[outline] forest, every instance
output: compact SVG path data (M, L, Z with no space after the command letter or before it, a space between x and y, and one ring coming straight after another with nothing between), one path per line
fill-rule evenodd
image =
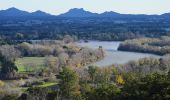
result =
M89 49L91 48L77 46L75 38L67 35L61 40L33 40L21 43L17 42L14 44L5 44L0 46L0 56L1 60L0 73L0 99L3 100L166 100L170 99L169 93L170 89L170 70L170 55L166 55L159 58L143 58L136 61L131 61L125 64L113 65L105 67L91 66L85 66L91 63L103 59L105 55L105 51L101 46L97 49ZM163 46L168 44L169 42L166 41L170 37L161 37L160 39L156 38L150 39L150 38L127 40L128 41L141 41L134 43L139 43L148 44ZM164 43L159 41L165 41L165 43Z
M169 28L170 24L169 18L151 18L153 17L145 18L113 18L101 17L103 18L98 17L98 18L93 17L81 18L73 18L53 17L3 17L3 15L0 19L0 37L1 43L6 43L4 42L13 43L17 40L29 40L50 39L62 39L65 35L69 35L75 37L79 39L90 40L94 40L121 41L123 40L136 38L143 37L152 37L169 36L170 34Z
M83 18L47 17L42 17L1 17L0 20L0 100L169 100L170 98L170 26L169 28L170 22L169 18L95 18L93 17ZM87 42L91 40L104 41L122 41L118 49L118 50L123 51L150 53L161 56L158 58L147 57L134 61L130 61L124 64L115 64L108 66L101 67L89 64L99 61L105 58L106 54L106 49L105 51L101 45L96 49L78 46L77 42L82 41Z
M142 52L147 53L151 53L159 55L165 55L170 53L170 37L166 36L163 36L159 38L143 38L137 39L127 40L122 43L119 47L118 49L120 50L131 51Z

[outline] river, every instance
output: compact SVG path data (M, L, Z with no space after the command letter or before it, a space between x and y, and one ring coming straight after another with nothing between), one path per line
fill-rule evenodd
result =
M118 48L121 42L113 41L90 41L86 42L78 42L77 44L82 47L86 47L94 49L96 49L100 46L102 46L105 52L105 57L101 60L91 64L89 65L94 65L99 67L103 67L115 64L124 64L129 62L130 61L136 61L140 59L140 58L151 57L156 58L160 58L160 56L152 54L146 53L129 52L125 51L118 51Z

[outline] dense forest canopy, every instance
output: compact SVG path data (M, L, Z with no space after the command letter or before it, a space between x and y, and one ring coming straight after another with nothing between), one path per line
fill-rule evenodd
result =
M170 34L169 30L170 22L169 18L161 18L157 17L155 18L151 17L141 18L114 18L110 17L104 18L96 17L98 18L92 17L79 18L65 17L67 18L61 17L9 17L2 17L0 20L0 31L1 41L4 40L27 40L32 39L30 40L49 39L62 39L62 37L69 34L69 35L78 37L78 39L85 39L106 40L123 40L141 37L158 37Z

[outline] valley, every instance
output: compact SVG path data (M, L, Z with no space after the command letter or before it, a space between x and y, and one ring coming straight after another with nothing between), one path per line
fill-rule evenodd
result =
M0 100L170 100L170 13L150 14L136 14L120 13L112 11L105 11L101 12L86 10L83 8L69 8L68 11L57 14L52 14L39 9L31 10L32 6L28 11L19 9L14 7L0 10ZM134 4L127 8L133 7L136 9ZM59 7L56 3L54 7ZM42 8L46 8L47 4L46 5Z

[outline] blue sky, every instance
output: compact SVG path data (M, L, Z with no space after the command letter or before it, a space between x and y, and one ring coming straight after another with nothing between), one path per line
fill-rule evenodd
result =
M11 7L15 7L20 9L32 12L36 10L40 10L51 13L51 14L55 14L55 15L66 12L67 11L72 8L83 8L86 10L99 13L106 11L113 11L121 13L130 14L160 14L170 12L170 0L0 0L0 9L6 9Z

